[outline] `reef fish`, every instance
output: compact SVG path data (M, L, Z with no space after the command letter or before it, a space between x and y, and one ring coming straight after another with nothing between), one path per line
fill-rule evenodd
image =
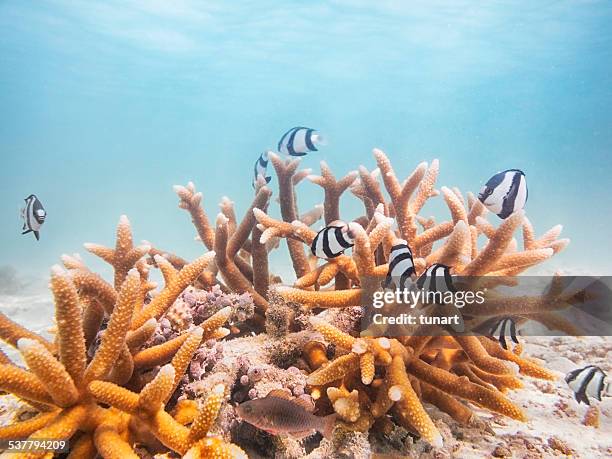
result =
M268 151L266 151L261 154L257 160L254 165L254 171L253 188L256 188L257 181L260 176L265 180L265 183L269 183L271 180L271 176L266 176L269 157L268 156Z
M610 395L610 382L606 383L606 373L599 367L592 365L586 367L574 370L567 374L565 378L566 382L573 391L577 402L583 402L590 406L589 396L601 401L602 395Z
M505 219L513 213L524 208L528 195L525 174L520 170L514 168L498 173L491 177L482 188L478 197L488 210L498 215L500 218Z
M338 257L347 249L354 245L354 233L351 226L353 223L346 223L342 221L334 221L318 232L311 244L311 251L313 255L319 258L328 259Z
M416 274L414 265L413 256L410 248L405 240L399 240L396 244L391 247L389 258L389 266L386 278L383 284L383 288L389 288L393 283L398 289L405 290L407 287L408 280L414 278Z
M289 434L295 437L301 438L318 431L328 439L331 435L336 418L336 413L323 417L319 417L311 414L312 407L306 400L294 398L283 390L272 390L263 398L247 401L237 406L237 413L242 419L260 429L274 435L283 434Z
M490 329L490 336L491 336L497 339L502 347L507 350L508 349L507 336L516 344L520 344L517 337L517 325L514 319L510 317L505 317L495 322Z
M450 267L439 263L436 263L429 266L423 274L417 279L417 287L422 290L433 292L444 292L449 291L453 292L456 290L453 284L452 277L450 273Z
M40 230L45 220L47 214L40 200L33 193L25 199L25 207L21 209L21 216L24 222L22 230L22 234L33 232L38 241L40 237Z
M315 145L319 145L323 143L322 136L313 129L305 127L293 127L282 136L278 144L278 151L281 153L292 156L303 156L312 151L318 151Z

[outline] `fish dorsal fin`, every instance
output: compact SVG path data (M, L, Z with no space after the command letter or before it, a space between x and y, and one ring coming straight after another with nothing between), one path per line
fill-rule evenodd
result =
M311 413L314 409L313 405L304 399L294 397L285 390L281 389L275 389L270 391L267 395L267 397L274 397L282 399L289 401L302 408Z
M293 401L293 397L286 391L282 389L275 389L270 391L267 395L267 397L274 397L283 399L291 401Z
M295 398L291 401L299 406L303 408L308 412L313 412L314 410L314 405L306 400L302 398Z

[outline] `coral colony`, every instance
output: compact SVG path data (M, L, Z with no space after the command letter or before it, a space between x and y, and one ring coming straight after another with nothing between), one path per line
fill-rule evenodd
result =
M255 198L239 222L231 201L224 197L214 225L207 216L193 184L175 187L180 207L188 212L207 253L190 262L147 243L134 246L129 219L122 215L118 223L115 249L88 243L86 249L112 265L115 274L111 284L90 270L78 256L62 256L63 266L52 267L50 285L55 301L55 338L49 341L0 314L0 339L19 350L27 368L22 368L0 352L0 388L27 403L30 414L0 428L0 439L21 438L70 440L71 457L135 458L160 453L173 453L193 458L245 458L247 449L264 455L328 457L345 448L368 448L367 435L391 435L400 431L433 447L441 447L444 436L423 406L430 403L462 424L473 425L480 421L472 406L524 421L525 414L504 395L522 385L519 374L551 381L554 374L521 354L520 344L506 350L498 340L482 336L388 335L384 324L359 335L360 319L387 275L390 248L401 240L409 242L417 277L435 262L451 267L452 275L472 276L476 283L511 283L513 277L564 249L570 241L558 238L562 227L554 227L538 239L523 210L516 210L496 227L484 218L488 211L470 192L466 197L456 188L435 189L439 162L421 163L405 181L399 180L384 152L373 150L378 168L372 172L362 167L338 180L323 161L320 177L298 169L300 159L268 155L276 174L281 219L268 215L272 193L264 177L256 183ZM301 409L321 417L336 414L332 438L274 436L257 429L238 416L240 404L280 392L301 418L310 419ZM554 279L546 294L530 297L493 297L484 305L466 305L461 312L466 323L513 316L518 321L532 320L573 334L577 330L556 312L571 302ZM363 203L364 215L351 219L352 250L322 261L308 253L318 232L310 228L322 217L326 225L341 219L340 198L347 189ZM292 286L284 285L268 266L268 255L284 239L297 280ZM324 205L299 215L296 188L306 179L323 188ZM449 207L450 219L440 222L419 215L426 201L440 195ZM149 279L151 269L160 269L165 284L159 291ZM522 230L522 247L518 248L515 233ZM46 453L34 451L22 457L41 457Z

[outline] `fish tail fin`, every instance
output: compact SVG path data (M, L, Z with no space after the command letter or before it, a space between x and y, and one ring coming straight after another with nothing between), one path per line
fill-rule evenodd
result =
M24 228L24 232L23 230L21 234L23 234L21 235L27 234L33 230L29 229L25 229L25 225Z
M34 234L37 241L40 240L40 236L38 235L41 234L37 231L33 231Z
M337 413L334 413L329 415L322 418L322 430L319 432L327 439L331 439L331 438L337 417Z
M586 403L585 404L590 406L590 402L588 398L584 392L577 392L579 393L575 393L575 398L578 404L579 404L582 402Z
M323 146L327 146L328 144L328 138L317 131L313 136L313 143L317 145Z

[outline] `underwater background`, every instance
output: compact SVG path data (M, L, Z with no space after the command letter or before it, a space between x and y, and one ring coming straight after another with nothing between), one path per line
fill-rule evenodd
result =
M611 246L612 200L610 193L612 158L612 4L608 1L440 1L216 2L131 0L96 2L58 1L0 1L0 293L15 295L28 285L41 285L61 253L84 252L83 241L111 244L119 215L129 215L137 242L145 238L190 260L204 251L178 205L171 186L192 180L204 195L204 207L213 217L224 194L234 200L240 217L252 200L253 163L264 150L274 148L281 135L293 125L317 128L327 139L327 144L304 158L302 164L318 172L319 161L324 159L339 176L361 164L373 169L372 147L385 150L401 178L422 161L441 160L441 183L475 192L497 171L514 167L525 171L530 194L525 210L537 229L563 223L565 236L573 239L568 249L545 265L547 274L558 268L571 273L612 274ZM31 192L37 194L49 213L38 243L31 234L21 235L20 207ZM324 200L321 188L304 182L298 191L302 210ZM343 197L343 218L350 219L363 213L358 199ZM271 260L272 271L283 274L289 266L284 251L276 251ZM427 206L424 214L445 217L442 198ZM87 263L103 275L111 272L109 266L87 255ZM277 193L275 174L270 187Z

